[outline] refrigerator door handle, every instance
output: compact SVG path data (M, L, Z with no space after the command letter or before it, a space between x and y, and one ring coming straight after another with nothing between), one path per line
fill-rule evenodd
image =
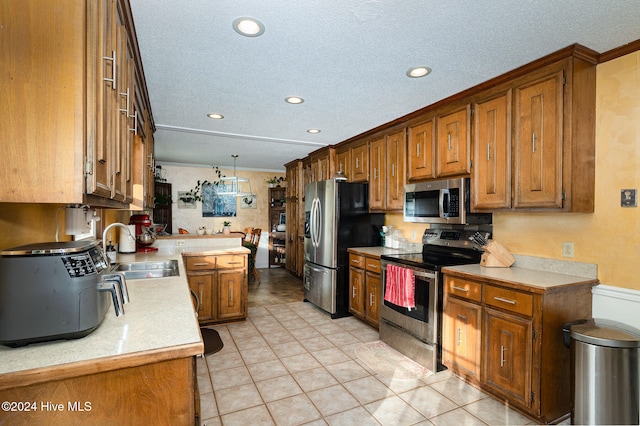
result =
M310 233L312 246L315 248L316 246L316 229L315 231L316 225L315 226L316 216L316 200L315 197L312 201L310 216Z
M316 235L316 247L319 247L320 243L321 243L322 221L321 213L322 209L321 203L320 199L316 199L316 216L315 221Z

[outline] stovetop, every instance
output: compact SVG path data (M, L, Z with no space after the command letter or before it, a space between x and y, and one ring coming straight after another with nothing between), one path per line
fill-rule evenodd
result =
M408 253L380 256L384 260L424 269L438 271L445 266L450 266L479 263L483 252L482 246L470 239L477 231L434 229L426 229L422 239L423 245L423 252L415 253ZM490 237L490 233L481 233L486 240Z

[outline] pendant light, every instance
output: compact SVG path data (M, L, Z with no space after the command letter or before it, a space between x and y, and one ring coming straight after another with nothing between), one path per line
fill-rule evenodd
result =
M236 161L239 156L235 154L230 156L233 158L234 165L234 169L233 176L229 177L224 177L220 178L220 183L224 186L225 190L216 191L216 195L226 195L240 197L251 196L255 195L252 192L251 188L250 179L246 178L237 177L236 172ZM248 187L248 192L243 190L247 188Z

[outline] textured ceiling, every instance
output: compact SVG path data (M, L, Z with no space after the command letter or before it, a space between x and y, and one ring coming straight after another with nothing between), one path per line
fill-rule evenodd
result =
M578 43L602 53L640 38L640 5L637 0L439 0L298 0L130 0L156 127L156 154L158 162L228 166L233 164L231 154L238 154L238 169L283 170L283 164L326 145L338 143L574 43ZM231 28L234 18L248 15L262 21L266 29L261 37L242 37ZM411 79L404 74L410 67L424 64L434 70L427 78ZM306 101L298 106L285 103L284 98L291 95L303 97ZM207 113L223 113L225 120L209 120ZM321 128L321 134L307 134L309 128Z

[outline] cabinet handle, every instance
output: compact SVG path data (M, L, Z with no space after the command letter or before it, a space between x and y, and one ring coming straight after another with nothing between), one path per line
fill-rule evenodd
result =
M130 90L131 89L127 88L126 92L120 92L120 95L125 97L126 99L126 108L124 109L120 108L119 111L129 117L129 94Z
M487 145L487 160L490 161L491 159L491 145L489 142Z
M448 149L450 150L452 149L451 142L451 135L449 132L447 136L448 138Z
M233 284L229 284L228 290L229 290L228 302L228 306L234 306L233 294L234 294L233 288L234 286Z
M506 303L514 305L516 304L516 301L514 300L507 299L500 297L496 297L498 296L494 297L495 300Z
M392 164L392 176L395 177L395 164Z
M465 293L469 291L468 289L460 287L453 285L452 284L452 289L459 291L465 292Z
M360 263L360 261L355 259L354 260L353 258L352 263L357 264L359 265Z
M199 291L200 295L199 299L200 301L199 308L203 307L202 306L203 296L202 283L199 283Z
M532 153L535 153L536 151L536 136L534 131L532 134Z
M242 262L238 261L234 261L236 262L226 262L227 265L229 265L242 264Z
M136 111L133 112L135 113L131 116L128 117L133 118L134 118L134 126L133 128L129 128L129 131L131 131L136 135L138 134L137 130L138 124L138 112Z
M352 286L352 298L355 299L356 295L356 290L355 286Z
M377 168L374 167L374 180L377 180L378 178Z
M420 157L420 147L421 149L420 145L422 144L418 143L417 142L416 149L416 156L419 157Z
M359 158L356 158L355 164L356 162L355 167L356 169L359 168Z
M199 263L195 263L192 265L197 266L207 266L210 264L206 262L197 262Z
M369 306L373 306L373 298L374 294L372 293L370 293L370 301Z
M501 351L500 356L501 354L500 363L500 367L503 367L506 361L505 355L506 349L502 344L501 347Z
M367 264L367 266L373 268L377 269L378 266L375 264Z
M457 330L457 346L460 346L462 342L461 337L462 331L460 327Z
M103 59L106 60L111 61L112 67L111 65L112 71L112 78L103 77L103 81L107 81L112 83L112 88L113 90L117 90L116 76L117 76L116 71L116 52L112 50L112 57L104 56Z

